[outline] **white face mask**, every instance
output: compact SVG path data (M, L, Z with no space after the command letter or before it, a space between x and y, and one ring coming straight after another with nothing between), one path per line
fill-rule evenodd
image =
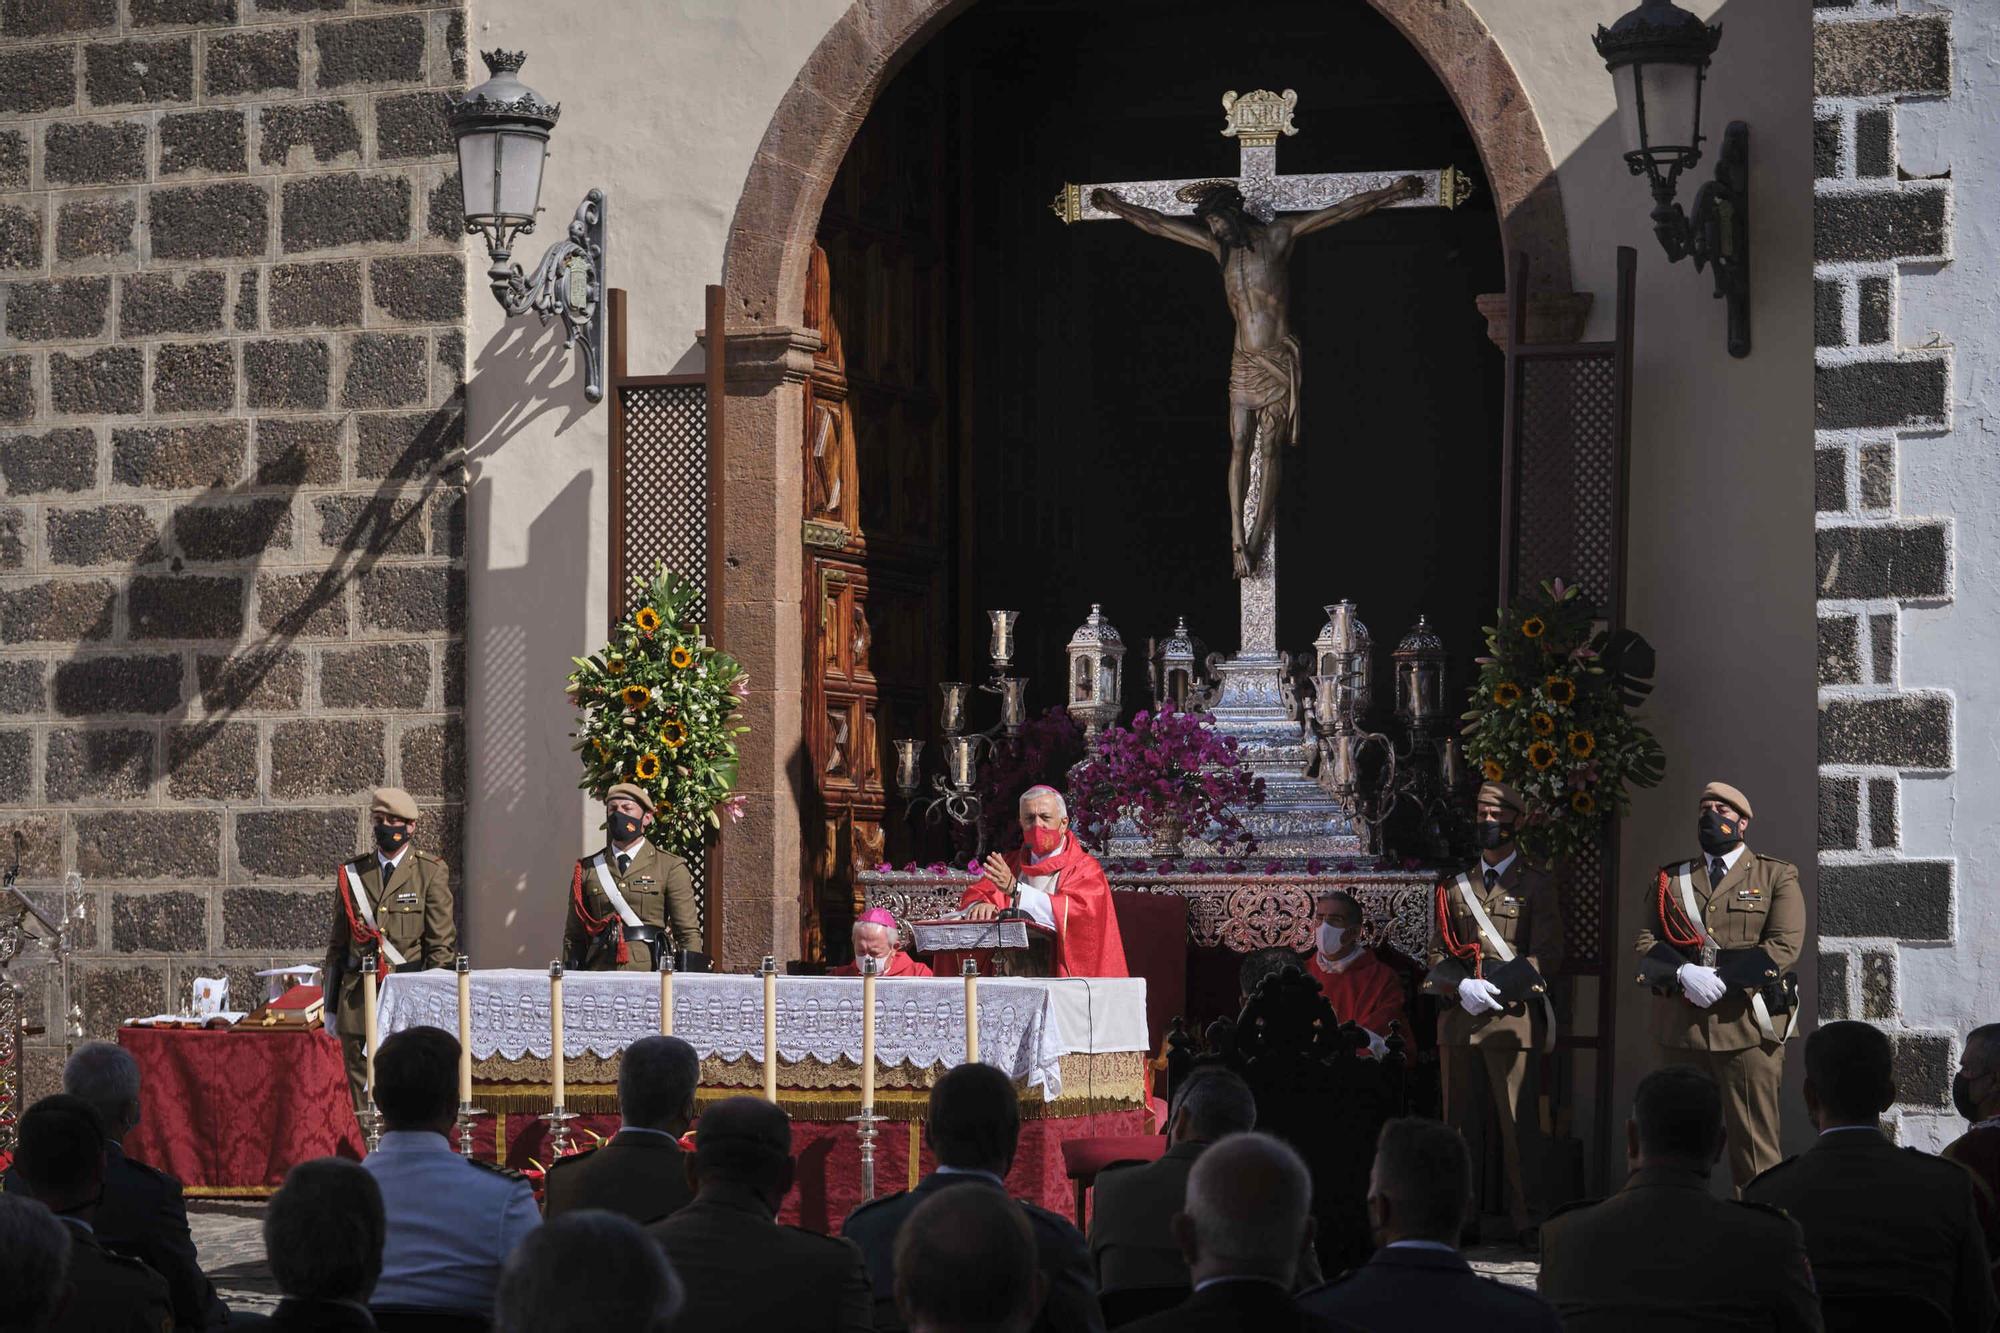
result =
M1345 928L1336 926L1325 922L1319 922L1315 929L1315 939L1318 950L1322 955L1329 957L1337 956L1342 947L1346 932Z

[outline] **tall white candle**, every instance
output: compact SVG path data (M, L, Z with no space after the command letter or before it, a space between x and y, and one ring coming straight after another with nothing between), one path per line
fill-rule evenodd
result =
M778 1068L777 1053L777 977L775 959L771 956L765 956L762 963L764 1018L764 1097L774 1105L777 1101Z
M969 958L963 961L966 1062L971 1063L979 1062L979 1052L977 1022L977 991L978 971L976 961Z
M661 1035L672 1035L674 1023L673 1014L673 1001L674 975L671 960L667 959L659 975L659 1031Z
M861 1102L863 1114L873 1111L876 1076L876 991L878 960L871 955L862 959L862 1001Z
M457 987L459 1055L458 1074L459 1103L462 1107L471 1105L472 1071L470 994L470 974L469 957L459 954L455 961Z
M369 953L362 958L363 983L364 1033L366 1057L365 1083L369 1099L372 1104L375 1073L375 1060L379 1039L378 1016L378 984L376 955Z
M565 1106L565 1064L563 1014L563 968L560 962L553 962L550 966L552 1088L552 1100L555 1108L560 1109Z

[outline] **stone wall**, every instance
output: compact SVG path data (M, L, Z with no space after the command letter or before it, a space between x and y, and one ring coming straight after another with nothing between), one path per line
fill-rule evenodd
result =
M0 0L0 796L0 835L19 834L23 883L45 892L80 874L90 917L74 995L87 1035L106 1035L122 1017L183 1005L192 975L228 973L235 996L251 999L255 968L317 957L327 935L332 864L363 844L363 793L384 781L407 786L427 809L419 839L457 865L464 779L462 727L464 266L441 90L465 84L465 15L459 6L390 0ZM30 1090L48 1085L62 1018L53 1012Z
M1931 1144L1943 1132L1958 1039L1977 1018L1967 1005L1958 1019L1905 995L1906 962L1926 957L1964 975L1977 967L1985 950L1960 909L1960 864L1938 805L1957 784L1957 693L1905 660L1908 647L1945 635L1961 654L1976 651L1959 619L1954 522L1907 479L1962 449L1953 410L1953 327L1902 328L1904 312L1930 304L1921 288L1954 256L1954 199L1960 183L1904 149L1907 134L1936 142L1923 118L1927 105L1953 96L1954 15L1939 7L1909 5L1907 14L1892 0L1816 0L1816 485L1819 621L1819 1016L1877 1021L1895 1036L1904 1138Z

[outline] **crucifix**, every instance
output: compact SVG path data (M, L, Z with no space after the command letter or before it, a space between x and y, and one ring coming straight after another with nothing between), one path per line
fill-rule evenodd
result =
M1472 182L1452 166L1424 172L1390 171L1280 175L1275 164L1278 139L1298 133L1291 120L1297 93L1224 93L1225 136L1239 140L1240 173L1237 177L1064 185L1051 207L1065 223L1122 219L1151 234L1204 250L1217 260L1236 328L1230 375L1231 457L1229 475L1233 569L1242 586L1241 658L1276 658L1275 540L1272 530L1282 445L1296 443L1301 373L1299 344L1289 329L1288 264L1294 242L1305 235L1385 207L1455 207L1469 196Z

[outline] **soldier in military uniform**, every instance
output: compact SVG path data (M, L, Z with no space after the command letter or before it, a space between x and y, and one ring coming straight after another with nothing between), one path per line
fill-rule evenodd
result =
M1535 1213L1526 1188L1521 1160L1520 1125L1527 1112L1524 1093L1531 1054L1552 1049L1555 1031L1542 974L1560 964L1563 946L1559 902L1553 878L1545 869L1528 863L1514 841L1526 805L1520 793L1509 784L1486 782L1475 798L1480 861L1438 886L1425 989L1448 1002L1440 1008L1438 1035L1447 1122L1471 1139L1480 1114L1480 1084L1489 1087L1505 1163L1511 1223L1519 1237L1531 1234Z
M1780 1161L1779 1102L1783 1044L1797 1015L1796 980L1789 974L1803 945L1806 913L1795 865L1750 851L1744 840L1753 814L1745 794L1727 783L1711 782L1703 789L1699 806L1700 857L1663 866L1647 891L1643 927L1635 944L1640 960L1639 982L1655 991L1650 1029L1666 1063L1693 1065L1710 1073L1721 1089L1731 1175L1737 1190Z
M703 945L692 881L685 861L659 848L644 836L656 811L652 795L641 786L623 783L611 787L605 798L608 847L579 860L573 872L563 950L570 966L590 970L655 970L661 949L700 951Z
M371 951L377 955L378 976L452 965L456 952L456 927L448 871L439 857L411 845L420 812L411 796L401 788L380 788L372 794L370 812L375 848L342 864L336 873L335 894L324 972L327 1023L341 1041L351 1095L358 1113L367 1104L364 1002L360 960Z
M1746 1330L1819 1333L1824 1323L1799 1225L1775 1208L1717 1198L1709 1190L1710 1173L1722 1154L1722 1099L1712 1078L1698 1069L1676 1066L1656 1070L1639 1083L1627 1129L1629 1179L1611 1199L1561 1209L1543 1226L1537 1290L1561 1315L1565 1333L1623 1333L1652 1328Z

